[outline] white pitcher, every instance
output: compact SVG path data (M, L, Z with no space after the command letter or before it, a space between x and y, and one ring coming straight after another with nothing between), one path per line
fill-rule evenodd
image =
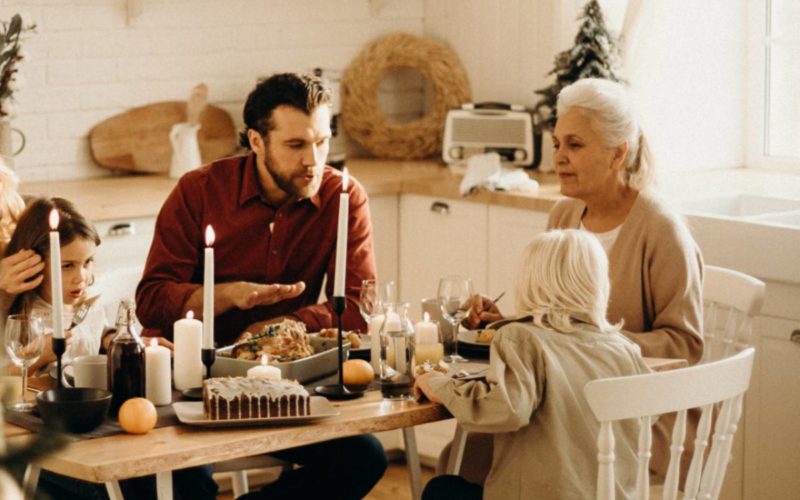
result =
M178 123L172 126L170 133L170 139L173 150L169 175L173 178L178 178L187 172L195 168L199 167L202 163L197 134L201 124L193 123Z

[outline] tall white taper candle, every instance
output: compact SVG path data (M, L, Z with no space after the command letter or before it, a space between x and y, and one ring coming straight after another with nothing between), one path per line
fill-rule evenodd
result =
M64 338L63 312L63 301L62 282L61 263L60 240L58 229L60 219L59 214L57 209L53 208L49 215L49 223L51 230L49 234L50 252L51 294L52 315L54 338Z
M215 241L215 233L211 225L207 225L205 234L206 246L204 256L204 280L203 284L204 290L203 294L204 298L203 305L203 349L212 349L214 346L214 252L213 245Z
M338 218L337 241L336 246L336 261L334 285L334 296L345 297L345 285L347 250L348 219L349 215L349 196L347 189L349 178L349 173L344 167L342 179L342 192L340 195L340 200Z

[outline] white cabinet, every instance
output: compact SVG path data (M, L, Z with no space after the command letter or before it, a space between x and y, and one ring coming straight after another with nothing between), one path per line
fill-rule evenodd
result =
M386 283L390 281L398 281L398 254L399 250L398 243L398 228L399 210L397 194L371 196L369 202L378 278L381 283Z
M549 213L491 205L488 210L488 285L484 293L493 298L505 291L505 297L499 305L500 309L508 314L513 311L515 280L522 252L535 236L545 231Z
M757 355L751 387L746 397L745 460L744 490L743 499L797 498L800 491L800 448L800 425L798 421L800 410L800 342L791 340L792 333L800 328L800 318L791 319L762 316L755 321ZM795 309L800 315L800 304L795 304Z
M100 303L104 306L107 320L111 323L115 320L116 308L121 298L134 298L136 287L141 278L148 252L153 238L155 222L155 217L96 222L95 227L101 239L101 243L97 250L95 260L95 269L96 281L93 287L94 291L101 294Z
M400 239L399 243L400 299L411 304L411 318L418 319L421 315L420 299L436 296L439 277L450 274L460 274L472 277L474 289L480 291L487 290L487 204L405 194L400 197Z

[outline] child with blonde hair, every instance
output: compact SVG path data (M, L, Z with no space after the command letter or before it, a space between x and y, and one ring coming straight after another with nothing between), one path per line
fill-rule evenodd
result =
M594 446L599 426L583 397L583 386L590 380L649 372L642 358L638 346L618 332L621 325L612 325L605 319L609 295L608 260L595 236L576 230L546 232L535 238L524 251L517 279L515 299L518 317L501 322L491 344L489 366L485 380L458 381L433 371L416 380L415 394L445 405L467 432L493 433L494 446L492 466L484 486L468 482L460 476L438 476L427 485L422 499L460 498L537 499L594 498L596 483L596 451ZM617 434L617 493L620 498L632 498L635 481L635 453L638 428L623 422Z

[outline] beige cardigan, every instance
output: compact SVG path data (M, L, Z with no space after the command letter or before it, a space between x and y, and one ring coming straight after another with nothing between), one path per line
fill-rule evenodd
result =
M702 356L702 279L703 261L697 246L684 222L652 193L646 190L639 193L609 253L609 268L611 292L607 316L612 323L624 320L623 333L641 347L643 356L687 359L691 365L697 363ZM650 466L652 473L664 477L668 463L669 443L675 415L671 414L661 417L653 426L652 456ZM581 200L566 199L558 202L549 214L548 229L578 228L586 206ZM681 467L682 481L688 470L699 412L691 410L687 419L688 427Z
M583 395L583 387L588 381L599 378L630 375L649 372L637 346L621 334L602 334L594 326L586 325L582 331L566 334L540 328L530 323L512 323L499 329L491 345L489 369L485 381L457 381L444 377L430 379L431 387L462 426L469 432L494 433L493 464L485 483L484 499L586 499L595 497L597 472L596 443L599 427ZM617 485L617 498L632 498L635 481L635 458L638 424L630 420L622 425L615 424Z
M650 192L642 191L639 195L620 230L616 241L609 252L609 267L611 293L607 315L612 324L624 319L623 332L641 347L643 356L687 359L691 365L698 362L702 355L702 277L703 261L697 246L683 221ZM550 212L548 229L578 228L586 206L582 201L575 199L563 199Z

